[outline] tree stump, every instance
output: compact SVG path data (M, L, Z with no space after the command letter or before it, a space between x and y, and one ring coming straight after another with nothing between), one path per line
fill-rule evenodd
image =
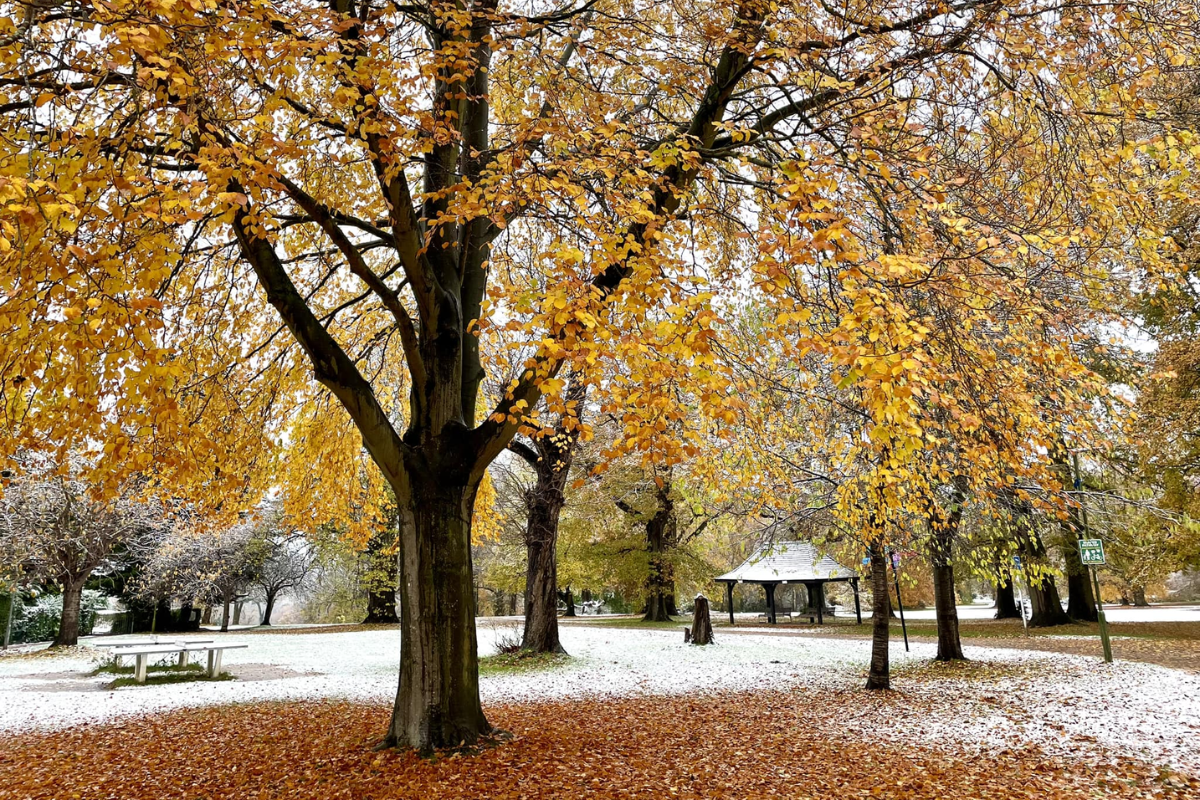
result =
M695 597L693 617L691 628L691 643L697 645L706 645L714 642L710 613L709 600L701 594Z

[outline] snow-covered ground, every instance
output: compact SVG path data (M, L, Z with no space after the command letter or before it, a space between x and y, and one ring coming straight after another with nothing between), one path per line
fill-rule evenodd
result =
M1105 605L1105 615L1108 622L1200 622L1200 605L1157 605L1138 608L1130 606ZM960 619L992 619L996 611L988 605L957 605L957 611ZM931 607L919 610L905 609L906 618L917 620L936 620L936 611Z
M997 664L994 676L964 680L911 670L934 655L934 645L915 643L909 655L893 642L894 686L901 691L885 700L860 690L869 656L870 642L826 637L720 634L716 647L698 648L684 645L679 632L571 625L562 627L562 643L575 659L555 670L484 676L481 689L485 703L580 697L668 694L692 691L804 690L796 698L814 697L812 691L835 691L845 704L846 725L862 720L864 735L900 737L902 741L976 748L1033 744L1052 750L1073 750L1088 743L1200 772L1200 675L1129 661L1106 666L1093 658L1007 649L965 648L970 659ZM0 658L0 733L59 728L181 707L263 700L338 698L389 703L396 689L400 634L392 629L354 632L255 634L228 638L250 646L225 652L225 665L239 680L105 689L111 675L90 676L97 663L84 654L66 657ZM481 654L492 652L498 635L511 634L511 628L487 626L479 628Z

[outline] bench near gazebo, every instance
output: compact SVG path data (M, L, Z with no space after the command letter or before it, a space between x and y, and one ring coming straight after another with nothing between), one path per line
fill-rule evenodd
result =
M798 615L815 617L818 624L824 624L825 602L824 584L835 582L845 582L850 584L853 590L857 623L862 624L859 590L859 577L856 572L843 566L827 555L821 555L811 542L788 541L784 542L770 542L759 547L748 559L735 569L714 579L717 583L724 583L730 624L734 624L733 601L733 589L736 584L748 583L761 585L766 593L767 609L767 622L777 624L775 590L778 586L802 584L806 589L808 607Z

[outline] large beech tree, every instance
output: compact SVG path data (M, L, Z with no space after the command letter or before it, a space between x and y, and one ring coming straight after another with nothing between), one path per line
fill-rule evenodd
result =
M564 412L562 371L637 345L643 328L665 326L675 347L706 354L718 291L747 288L728 246L746 200L762 187L787 223L762 229L760 268L777 254L800 265L823 253L851 254L825 205L843 196L838 177L871 176L876 189L902 174L936 199L947 176L931 178L904 133L922 125L907 91L936 85L953 106L972 107L1004 85L1053 66L1039 59L1107 13L1037 0L823 4L609 0L565 3L206 0L76 1L21 5L0 31L0 147L4 272L4 344L1 352L7 441L59 442L76 427L100 427L106 480L158 458L168 478L242 503L293 404L335 398L398 502L402 645L399 688L385 744L429 748L473 743L491 730L479 702L470 542L474 503L487 467L520 432L542 429L535 408ZM863 267L869 275L920 276L907 252ZM499 390L482 391L487 369Z

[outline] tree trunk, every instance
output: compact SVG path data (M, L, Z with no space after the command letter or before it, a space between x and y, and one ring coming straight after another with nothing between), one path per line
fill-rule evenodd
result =
M695 600L691 630L691 643L697 645L705 645L713 643L713 633L708 599L702 595L698 595Z
M277 591L267 591L265 597L265 606L262 619L260 623L261 626L271 626L271 617L276 599Z
M1133 586L1133 605L1137 607L1147 607L1150 605L1147 601L1145 593L1145 588L1141 586Z
M368 609L363 624L397 624L400 620L396 610L396 589L381 589L369 592L368 597Z
M575 617L576 615L573 593L569 585L562 591L558 593L559 598L564 604L564 608L563 617Z
M1066 548L1068 573L1067 580L1068 598L1067 615L1076 621L1093 622L1099 621L1091 580L1079 560L1078 550L1074 548ZM1074 569L1073 562L1079 566L1080 572L1071 571Z
M953 567L950 555L950 539L953 534L944 528L934 533L933 576L938 647L935 659L940 661L964 660L959 631L959 623L955 601Z
M232 600L232 593L226 592L222 598L222 614L220 632L227 632L229 628L230 616L230 608Z
M938 645L936 660L941 661L964 660L960 637L956 601L953 565L953 543L958 531L962 514L962 504L965 500L965 480L960 479L955 483L950 512L943 515L939 507L935 505L935 511L931 516L932 535L931 540L931 552Z
M887 560L881 543L873 543L869 548L873 597L872 608L873 631L871 660L866 688L872 690L885 690L890 688L889 663L889 584L887 570Z
M565 502L564 490L570 466L570 452L555 459L555 453L549 452L548 442L536 442L542 458L533 464L538 479L525 498L528 515L525 536L527 562L522 649L537 653L565 653L560 643L558 623L557 548L560 515ZM574 602L568 602L568 616L574 616Z
M397 611L398 556L393 550L394 540L392 530L374 533L368 543L367 552L369 573L367 614L362 624L398 624L400 620Z
M206 603L204 607L200 623L205 626L211 624L211 620L213 607L210 603Z
M646 585L646 606L643 620L650 622L672 622L674 582L671 567L667 556L673 516L673 502L670 496L670 484L666 483L657 492L659 503L655 514L646 524L647 548L649 556L649 572Z
M191 599L182 601L176 626L176 630L183 632L189 632L195 630L192 620L194 613L193 605Z
M1003 583L997 583L995 589L995 612L994 619L1014 619L1019 618L1021 614L1016 604L1013 580L1011 575L1002 576Z
M1022 556L1026 575L1034 576L1029 582L1028 589L1031 609L1029 627L1048 627L1071 623L1070 619L1063 609L1057 587L1051 575L1043 571L1039 577L1038 568L1044 569L1048 562L1046 549L1033 523L1032 507L1028 500L1021 499L1013 492L1009 492L1007 503L1015 524L1018 549Z
M471 521L477 484L464 486L437 477L417 476L412 486L412 500L399 508L399 546L401 651L400 678L391 723L383 746L410 746L422 751L473 744L492 730L483 713L479 696L477 647L475 625L476 599L473 582L470 542Z
M1061 543L1066 567L1068 596L1066 613L1070 618L1080 621L1097 622L1098 618L1093 589L1087 569L1082 563L1077 542L1084 537L1085 531L1082 507L1077 499L1068 502L1068 519L1059 525L1062 532ZM1075 489L1075 476L1071 468L1070 457L1064 440L1060 438L1050 452L1050 457L1061 477L1062 487L1065 493Z
M58 631L51 647L77 646L79 635L82 592L85 581L68 581L63 587L62 602L62 609Z

